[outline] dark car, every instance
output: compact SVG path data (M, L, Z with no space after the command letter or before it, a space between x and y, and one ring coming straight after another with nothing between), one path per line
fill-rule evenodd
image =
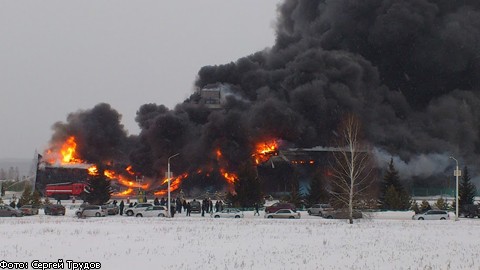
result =
M277 202L270 206L267 206L265 209L265 213L273 213L279 210L284 209L289 209L295 212L296 212L296 208L294 204L289 203L285 203Z
M463 205L460 210L460 216L468 217L469 218L473 218L477 215L480 219L480 205L477 205L471 204L469 205Z
M19 208L19 210L25 215L37 215L39 212L38 208L32 205L24 205Z
M7 205L0 205L0 217L19 217L23 216L22 212Z
M201 211L201 203L198 201L191 201L190 204L190 208L191 212L200 213Z
M65 215L66 210L64 206L59 204L48 204L44 206L44 211L45 215Z

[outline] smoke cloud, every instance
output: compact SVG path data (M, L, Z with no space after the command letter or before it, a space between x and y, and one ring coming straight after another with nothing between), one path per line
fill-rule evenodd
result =
M86 148L81 150L85 158L95 160L113 158L117 155L128 158L136 170L148 176L163 175L167 157L179 152L182 158L174 166L177 171L194 170L199 167L218 167L215 149L222 149L222 164L234 171L242 160L248 159L256 142L273 138L277 138L297 147L329 146L336 126L345 113L352 112L362 118L368 140L378 149L379 155L392 156L403 177L426 176L444 171L449 167L448 156L453 155L463 164L470 166L478 164L480 149L480 100L479 96L480 60L480 1L420 0L335 0L288 0L279 6L276 43L271 48L257 52L224 65L206 66L200 69L195 85L197 89L191 97L171 110L162 105L146 104L138 110L136 119L141 129L140 135L128 137L119 122L121 116L106 104L99 104L93 110L71 114L65 123L56 123L53 141L68 134L80 134ZM222 109L213 111L201 104L199 90L214 83L228 89ZM476 167L469 169L475 177Z

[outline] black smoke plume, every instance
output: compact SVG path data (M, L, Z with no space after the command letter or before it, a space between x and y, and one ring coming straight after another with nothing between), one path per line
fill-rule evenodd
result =
M439 168L431 174L443 173L455 163L447 158L452 155L476 171L472 165L477 165L480 152L480 100L479 96L480 60L480 2L471 0L460 1L442 0L287 0L279 8L275 43L272 47L224 65L206 66L200 69L196 83L196 92L188 99L171 110L162 105L146 104L138 110L136 120L142 130L138 136L128 137L119 123L120 115L104 103L89 111L70 115L66 124L56 124L53 140L71 133L82 134L85 158L97 160L127 154L136 171L155 178L163 175L168 157L178 152L182 155L173 165L175 171L192 171L198 168L215 168L220 162L214 152L220 148L223 155L221 164L234 172L241 162L249 158L256 142L276 138L296 147L329 146L339 121L345 113L352 112L362 118L368 139L378 148L378 157L385 156L385 167L391 156L395 156L405 171L411 170L408 164L422 166L421 161L433 157ZM221 85L226 94L222 109L211 111L198 102L200 98L199 90L210 85Z

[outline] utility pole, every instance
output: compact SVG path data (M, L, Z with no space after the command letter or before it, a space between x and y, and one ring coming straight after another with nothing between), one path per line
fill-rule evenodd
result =
M453 156L450 156L450 160L451 159L455 160L456 164L456 168L454 172L454 176L456 177L456 214L455 221L458 221L459 219L459 199L458 201L459 195L459 176L461 176L461 172L459 169L458 162L457 158L456 160Z

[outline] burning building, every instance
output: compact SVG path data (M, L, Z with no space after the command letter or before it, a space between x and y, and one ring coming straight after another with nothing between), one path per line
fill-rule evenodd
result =
M110 164L123 170L130 165L135 173L144 177L149 189L163 191L167 158L176 153L181 154L171 165L178 178L179 187L187 189L210 186L223 182L228 187L234 180L240 164L252 157L267 173L275 173L281 165L280 160L296 161L322 166L324 152L307 151L319 145L329 145L336 136L335 130L345 114L352 113L358 116L363 124L365 137L385 158L377 165L384 168L391 157L403 165L398 168L403 179L415 177L426 171L430 175L441 175L452 170L453 165L448 156L453 155L463 161L475 179L480 151L480 126L475 119L480 119L480 70L478 45L480 41L480 4L474 1L352 1L290 0L279 6L276 42L272 47L249 55L224 65L205 66L200 69L192 96L172 109L152 103L140 106L135 119L141 129L139 135L128 135L121 123L121 115L107 104L98 104L94 108L70 114L65 122L55 123L51 145L61 144L73 135L78 143L77 156L88 164ZM271 164L256 152L256 146L272 140L285 143L277 149L305 149L277 155ZM229 92L205 90L212 85L223 86ZM129 176L123 171L115 171L121 175ZM208 108L208 102L216 108Z

